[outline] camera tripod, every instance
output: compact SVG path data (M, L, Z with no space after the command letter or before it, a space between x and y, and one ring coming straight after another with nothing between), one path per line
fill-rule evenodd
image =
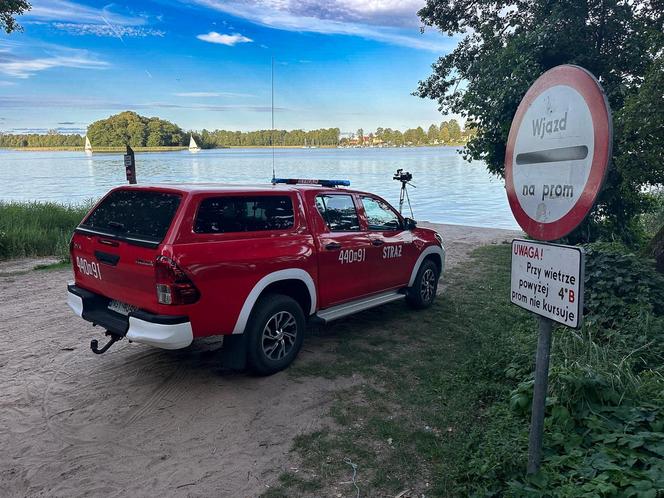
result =
M409 186L416 188L416 186L409 182L412 180L412 174L408 172L404 172L399 168L393 177L393 179L401 182L401 187L399 203L399 213L402 214L404 200L407 201L409 209L411 214L411 218L414 218L414 216L407 188Z

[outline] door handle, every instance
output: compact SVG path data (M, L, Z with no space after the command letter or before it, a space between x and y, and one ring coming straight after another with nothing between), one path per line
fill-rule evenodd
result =
M334 250L339 249L341 248L341 244L337 242L331 242L325 245L325 247L326 250Z
M371 242L373 246L381 246L385 243L384 240L380 239L372 239L372 242Z
M120 259L120 256L107 253L100 251L95 251L94 253L97 260L101 262L112 266L116 266Z

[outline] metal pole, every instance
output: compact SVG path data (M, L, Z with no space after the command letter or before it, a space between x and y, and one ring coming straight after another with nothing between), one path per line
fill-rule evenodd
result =
M534 474L538 472L541 463L543 431L546 398L548 385L548 376L550 352L552 336L553 321L547 318L539 317L539 328L533 400L532 405L531 427L530 428L527 474Z

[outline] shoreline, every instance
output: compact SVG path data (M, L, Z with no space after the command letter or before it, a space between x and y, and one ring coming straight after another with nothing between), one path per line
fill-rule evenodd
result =
M309 149L313 150L318 149L395 149L432 147L430 148L444 147L457 148L466 146L465 142L458 144L432 144L410 145L364 146L351 146L325 145L312 147L297 145L275 145L274 147L269 145L236 145L216 147L201 150L254 149ZM61 147L0 147L0 151L5 150L15 152L84 152L84 147L80 146L65 146ZM137 153L154 153L184 151L188 150L188 146L160 146L158 147L131 147ZM92 154L102 154L125 153L127 147L98 147L93 149Z

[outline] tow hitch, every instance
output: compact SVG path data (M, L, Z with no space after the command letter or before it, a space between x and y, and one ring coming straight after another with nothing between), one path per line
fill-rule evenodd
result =
M93 353L98 354L103 354L116 342L123 339L123 336L115 334L109 331L106 331L105 335L110 336L110 340L100 350L98 347L98 342L97 339L91 340L90 346Z

